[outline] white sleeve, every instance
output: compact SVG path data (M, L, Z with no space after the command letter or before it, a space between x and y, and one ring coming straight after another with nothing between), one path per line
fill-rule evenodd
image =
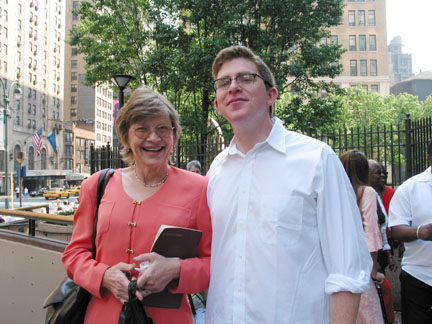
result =
M356 202L356 198L350 182L338 157L330 150L324 150L323 155L322 174L321 181L318 185L317 209L318 229L325 262L329 274L325 284L325 290L328 295L341 291L348 291L354 293L361 293L368 290L372 265L372 260L368 250L360 213Z

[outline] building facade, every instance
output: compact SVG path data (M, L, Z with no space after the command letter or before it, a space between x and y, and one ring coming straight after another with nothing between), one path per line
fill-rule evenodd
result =
M347 51L343 54L340 62L343 66L343 72L333 81L337 84L343 87L361 87L366 90L378 92L383 95L389 95L390 89L389 66L387 48L386 7L386 0L345 0L346 4L343 15L343 24L331 28L330 42L337 44L341 44Z
M63 128L64 81L63 74L64 64L65 2L57 0L0 0L0 32L1 63L0 76L6 86L6 95L12 98L10 85L18 83L23 92L23 97L18 101L12 99L9 106L9 116L7 120L7 134L1 134L7 137L9 153L5 162L3 153L0 157L3 174L7 163L9 172L17 170L18 164L16 158L17 152L25 152L27 157L24 162L27 172L28 187L48 185L50 181L55 181L67 173L67 165L64 164ZM42 147L39 153L31 137L41 129ZM54 140L51 145L47 138ZM3 106L3 98L5 93L1 93ZM39 170L44 170L43 176Z
M390 63L390 78L392 86L397 83L408 79L414 76L414 74L412 71L412 55L407 53L403 53L403 45L401 36L397 36L392 39L388 48L389 57Z
M407 93L418 97L419 101L425 101L428 96L432 95L432 71L425 71L418 74L410 78L397 83L391 87L391 94L396 96L401 93Z

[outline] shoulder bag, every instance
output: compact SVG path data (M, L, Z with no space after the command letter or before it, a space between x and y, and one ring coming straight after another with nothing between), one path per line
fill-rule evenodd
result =
M67 276L49 295L44 302L43 307L47 309L45 323L48 324L83 324L88 303L91 297L91 294L83 288L77 285L70 279ZM95 259L96 253L96 245L95 245L97 221L98 221L98 208L106 186L110 178L114 174L114 169L104 169L101 173L98 181L97 190L97 195L96 208L93 227L92 246L92 258Z

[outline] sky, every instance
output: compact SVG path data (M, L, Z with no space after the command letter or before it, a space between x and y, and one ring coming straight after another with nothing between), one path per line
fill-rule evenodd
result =
M412 54L413 73L417 74L421 71L432 71L432 42L431 38L432 28L432 0L386 0L387 22L387 46L393 38L398 35L402 37L403 51L405 53Z

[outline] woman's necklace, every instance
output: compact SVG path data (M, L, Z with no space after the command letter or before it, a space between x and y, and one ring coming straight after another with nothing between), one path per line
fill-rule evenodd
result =
M136 166L134 170L136 179L144 186L147 187L157 187L163 184L166 180L168 176L168 169L166 173L166 174L162 180L159 183L151 185L152 184L148 184L144 181L139 178L136 171Z

